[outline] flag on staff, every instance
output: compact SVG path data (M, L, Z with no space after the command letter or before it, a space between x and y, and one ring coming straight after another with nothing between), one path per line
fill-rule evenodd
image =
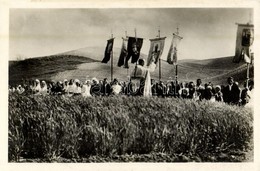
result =
M122 38L123 40L121 51L118 62L118 67L120 67L124 65L125 61L126 58L128 53L127 50L127 40L129 39L125 38Z
M125 62L125 68L129 68L128 63L128 62L131 57L131 63L135 63L139 59L140 53L141 47L142 49L143 39L141 38L129 37L128 40L127 50L128 52Z
M167 58L167 62L170 64L176 64L177 62L177 46L182 38L182 37L179 36L175 34L173 34L173 38L171 44L168 54Z
M150 66L152 62L157 65L158 62L163 52L165 40L166 37L161 38L151 39L150 38L151 44L148 56L147 62L147 66Z
M107 45L105 50L104 57L102 61L102 63L107 63L110 59L113 48L114 38L110 38L112 39L107 40Z
M241 55L244 60L244 62L250 64L251 62L251 55L249 51L249 48L244 48L242 51Z

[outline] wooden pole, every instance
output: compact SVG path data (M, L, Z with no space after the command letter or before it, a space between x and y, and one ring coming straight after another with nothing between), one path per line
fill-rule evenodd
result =
M175 97L177 94L177 76L175 74ZM177 66L174 65L176 70L177 70ZM176 73L177 73L177 72L176 71Z
M136 62L135 69L134 78L136 76L136 72L137 64L137 60ZM137 42L137 37L136 28L134 30L135 34L135 38Z
M113 80L113 48L112 48L111 52L110 56L111 54L111 83ZM113 34L111 30L111 37L113 40Z
M247 71L246 84L247 89L248 88L249 78L249 73L250 65L251 64L247 63Z
M176 68L175 73L176 85L177 87L178 75L178 64L176 62L175 70Z
M127 69L127 77L129 73L129 66ZM125 36L127 40L127 31L125 31ZM123 41L123 43L124 43L124 42Z
M177 82L178 82L178 63L176 59L176 72L175 71L176 87L177 87ZM177 31L176 34L181 39L183 38L179 36L179 27L177 26ZM177 49L175 53L176 53L176 55L178 57L178 55L177 55ZM176 45L176 46L178 46ZM177 47L176 47L177 48Z
M159 81L161 81L161 58L159 58ZM160 38L160 27L159 25L158 34L158 38Z

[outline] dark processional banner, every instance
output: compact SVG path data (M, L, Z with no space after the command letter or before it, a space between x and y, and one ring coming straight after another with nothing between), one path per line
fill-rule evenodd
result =
M125 64L125 60L127 56L128 52L127 51L127 44L128 38L121 38L123 39L122 46L118 62L118 67L120 67L124 65Z
M107 40L107 45L105 50L104 57L102 61L102 63L107 63L110 59L113 49L114 38L110 38L112 39Z
M128 62L131 57L131 63L133 63L137 62L140 56L140 52L142 47L143 41L143 39L141 38L130 37L128 38L127 51L128 53L125 60L125 66L123 67L128 68L129 68L128 63Z

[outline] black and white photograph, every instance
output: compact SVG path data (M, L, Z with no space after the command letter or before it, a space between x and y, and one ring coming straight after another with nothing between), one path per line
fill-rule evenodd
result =
M9 8L8 29L8 85L7 143L7 164L27 163L44 164L54 163L65 164L78 163L87 165L112 163L123 164L212 164L217 163L230 164L255 163L255 116L257 112L254 104L256 81L254 68L257 33L256 28L256 9L252 7L150 7L126 7L74 8L59 7L55 8Z

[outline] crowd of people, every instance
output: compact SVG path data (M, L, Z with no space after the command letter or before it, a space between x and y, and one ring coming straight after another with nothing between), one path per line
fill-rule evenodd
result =
M73 79L55 82L56 81L47 82L43 80L41 81L37 79L32 82L27 84L19 85L16 87L9 87L9 92L15 92L19 94L49 95L62 95L71 97L72 96L81 96L85 97L96 96L110 96L115 95L138 96L142 96L143 94L144 82L133 82L130 78L130 81L126 82L121 81L121 82L116 79L108 83L107 77L101 80L94 78L91 80L86 80L84 83L77 79ZM218 85L214 86L211 82L203 84L202 83L201 79L197 79L196 83L192 82L188 82L168 81L167 82L151 80L151 90L152 96L167 97L184 98L198 100L209 100L214 101L225 102L229 104L239 105L243 105L247 104L250 100L251 96L251 92L253 88L253 81L249 81L247 85L245 81L244 89L240 89L237 82L235 82L233 78L229 77L227 80L227 85Z

